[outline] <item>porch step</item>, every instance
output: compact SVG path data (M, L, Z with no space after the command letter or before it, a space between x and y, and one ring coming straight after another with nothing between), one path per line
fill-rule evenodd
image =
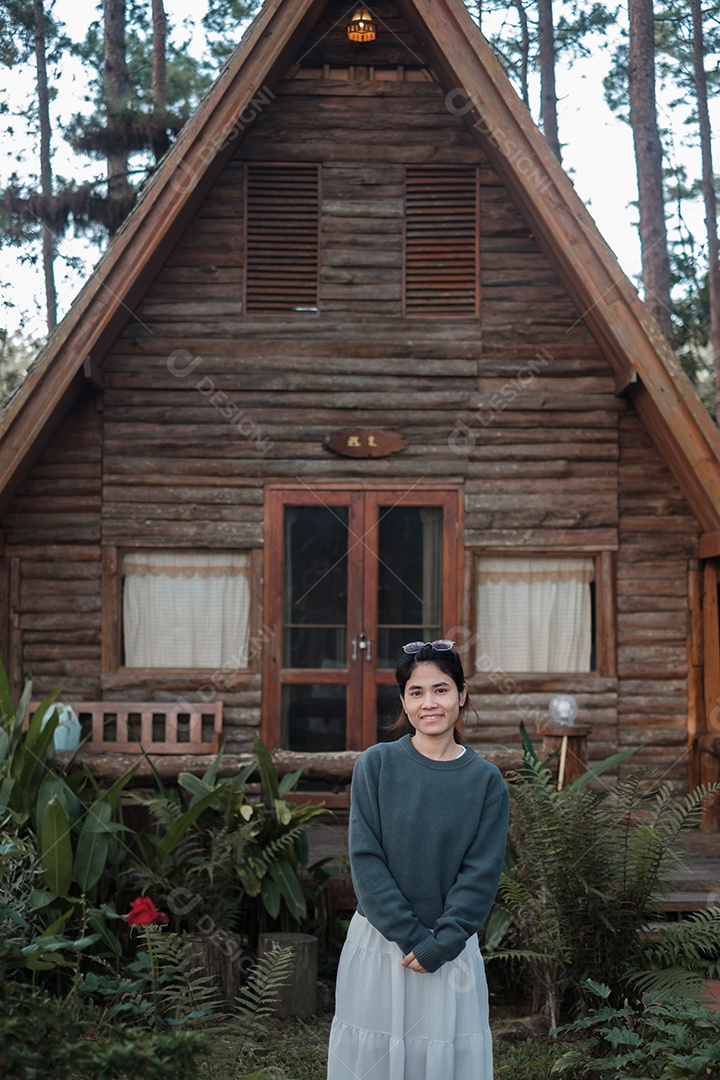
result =
M714 890L672 891L662 898L660 905L663 911L690 912L720 906L720 889L716 888Z
M684 835L685 849L677 864L666 877L665 882L668 892L661 900L661 907L668 912L688 912L720 906L720 836L716 833L703 833L694 828Z

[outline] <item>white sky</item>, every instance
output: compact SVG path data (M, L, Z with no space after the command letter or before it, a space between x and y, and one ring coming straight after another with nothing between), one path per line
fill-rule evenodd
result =
M610 66L612 49L608 39L594 38L591 56L558 68L559 132L564 147L564 163L579 193L626 273L635 281L639 272L639 245L633 201L637 197L631 131L613 115L603 100L602 81ZM42 336L45 330L42 273L36 250L34 264L28 261L28 251L0 247L0 325L12 331L21 328L24 337ZM86 241L67 236L59 246L56 274L60 315L65 313L95 262L98 253ZM11 137L1 127L3 152L0 162L0 186L5 186L11 173L37 172L35 140L17 123ZM52 110L53 120L66 121L74 112L83 111L86 77L78 61L69 61L51 83L59 88ZM196 0L166 0L166 8L176 40L189 42L192 53L200 56L205 42L201 31L190 32L189 20L198 25L206 3L198 7ZM661 123L671 130L671 164L683 162L692 178L699 174L698 153L679 146L685 118L668 105L670 95L659 88ZM82 181L97 176L103 165L72 154L57 134L55 141L54 174ZM74 41L82 39L91 17L87 7L72 0L56 0L55 12ZM12 99L20 108L35 93L33 68L29 66L24 72L0 70L0 80L12 78ZM703 221L700 204L687 215L696 236L702 237ZM72 269L67 260L80 259L81 269ZM10 92L0 81L0 99ZM7 128L9 119L0 117L0 123ZM718 130L720 114L712 117Z

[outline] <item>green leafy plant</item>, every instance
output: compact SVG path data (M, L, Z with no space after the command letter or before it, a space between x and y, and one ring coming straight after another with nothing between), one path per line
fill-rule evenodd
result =
M14 703L6 668L0 658L0 811L9 810L18 826L27 822L37 804L38 795L49 770L55 767L54 733L58 723L58 716L52 705L59 691L55 691L44 700L36 711L27 728L23 728L32 694L32 681L27 679L17 707Z
M620 1009L610 1006L611 989L592 980L587 983L587 990L605 1001L605 1005L559 1030L562 1034L581 1036L580 1044L562 1055L552 1068L552 1073L586 1076L599 1080L691 1080L695 1078L717 1078L720 1074L720 1017L694 1001L658 1001L654 995L646 995L639 1007L633 1007L626 1001Z
M246 985L239 992L236 1003L237 1007L237 1017L233 1024L233 1033L238 1039L235 1067L239 1067L250 1033L257 1037L267 1032L262 1020L271 1014L281 987L288 981L295 955L294 948L278 948L270 951L262 956L251 973Z
M278 779L271 756L258 736L253 744L258 761L247 766L235 777L217 781L220 755L201 779L185 772L178 776L179 787L191 796L187 807L167 791L151 798L137 796L148 808L162 828L161 835L144 839L142 874L147 885L165 896L177 896L179 889L188 902L181 906L181 913L191 927L203 916L222 929L243 931L253 945L272 920L284 930L294 930L307 916L307 896L300 879L309 859L305 824L325 810L310 803L290 803L285 797L299 782L301 769ZM258 769L260 774L263 799L251 799L246 789L247 780Z
M172 1031L155 1034L142 1027L125 1023L121 1026L100 1021L94 1005L79 1006L77 1002L70 1008L66 1000L59 1000L35 986L4 980L0 997L0 1076L25 1080L117 1080L130 1076L140 1076L145 1080L196 1080L204 1039L200 1031Z
M668 783L648 792L652 774L640 769L610 789L595 790L590 783L619 759L617 755L558 792L549 768L526 748L522 768L508 776L514 809L510 835L511 865L500 881L499 898L508 918L499 938L497 921L493 926L495 946L489 955L522 961L529 967L539 1000L555 1027L564 1002L584 999L586 979L610 984L622 996L632 984L632 973L643 964L639 935L652 912L658 913L663 876L679 856L681 830L697 822L703 801L716 789L704 787L679 800Z
M35 971L77 966L79 955L98 944L117 958L122 948L110 925L117 914L108 902L117 891L118 881L129 858L122 836L121 797L137 768L132 769L106 791L97 784L86 767L76 766L74 755L62 766L58 763L52 739L59 719L52 705L59 691L47 696L25 728L24 723L32 693L32 681L28 678L17 706L13 702L7 673L0 659L0 816L15 832L15 844L31 848L37 857L34 887L22 895L23 912L7 901L0 906L0 917L13 923L22 931L0 949L0 968L27 966ZM17 851L10 847L0 849L0 877L8 873L2 866L17 865Z
M639 964L635 970L629 971L628 978L639 993L665 998L669 996L700 1000L703 996L703 979L720 979L720 906L692 913L680 922L657 925L641 935L637 951Z

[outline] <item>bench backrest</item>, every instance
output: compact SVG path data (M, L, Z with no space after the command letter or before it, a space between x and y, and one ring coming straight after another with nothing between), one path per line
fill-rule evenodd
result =
M83 738L89 739L84 745L84 752L95 753L115 752L122 753L185 754L210 754L219 751L222 734L222 701L211 704L163 702L73 701L64 699L62 704L71 705L80 720ZM33 700L29 707L29 719L41 703Z

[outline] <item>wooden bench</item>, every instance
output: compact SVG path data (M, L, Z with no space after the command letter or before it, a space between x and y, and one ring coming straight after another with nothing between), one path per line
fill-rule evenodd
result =
M222 701L213 704L165 702L75 701L63 699L62 704L72 706L80 721L84 743L83 752L93 754L115 753L134 754L213 754L219 752L222 736ZM32 701L29 706L28 721L42 702Z

